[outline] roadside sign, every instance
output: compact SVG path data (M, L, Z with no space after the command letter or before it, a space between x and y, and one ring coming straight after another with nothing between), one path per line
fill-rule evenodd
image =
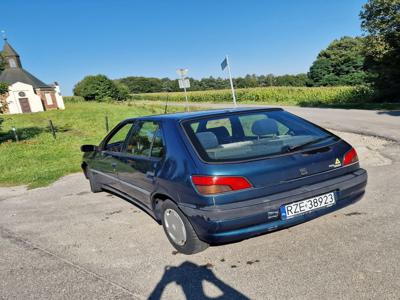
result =
M190 82L188 78L186 76L188 73L188 69L184 68L180 68L176 70L176 73L182 78L178 79L179 87L180 88L184 90L185 99L186 103L186 111L189 111L189 105L187 93L187 88L190 88Z
M188 69L184 68L180 68L176 70L176 72L179 76L184 77L187 75L188 71Z
M179 84L179 88L181 89L190 88L190 83L189 79L180 79L178 80Z

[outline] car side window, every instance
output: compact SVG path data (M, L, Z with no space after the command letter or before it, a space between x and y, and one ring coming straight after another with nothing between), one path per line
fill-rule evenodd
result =
M127 153L137 156L156 157L162 157L164 153L164 145L161 132L161 128L157 122L149 121L143 121L138 124L136 129L130 137L129 137L126 149Z
M117 152L121 152L125 141L128 134L132 126L132 123L126 123L120 128L109 138L104 147L105 151Z
M151 157L155 157L159 158L163 157L164 153L164 146L161 128L159 127L158 127L154 135L154 139L153 144L151 151Z

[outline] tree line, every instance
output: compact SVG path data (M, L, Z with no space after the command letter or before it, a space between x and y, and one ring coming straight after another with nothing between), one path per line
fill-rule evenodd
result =
M308 78L306 74L288 75L276 76L272 74L258 76L254 74L252 75L247 75L244 77L233 78L235 87L240 88L274 86L306 86ZM177 79L162 78L162 79L157 78L141 77L129 76L131 77L122 78L115 81L124 84L129 89L130 93L147 93L169 91L180 91ZM190 90L196 91L205 90L212 90L229 88L229 83L228 79L219 77L216 78L211 76L211 77L199 79L189 78L190 82Z
M334 41L319 53L306 74L276 76L272 74L264 75L247 75L243 77L234 78L234 84L236 88L279 86L352 86L364 85L372 87L376 92L376 101L400 101L400 0L369 0L362 8L360 13L361 27L364 33L362 37L342 37ZM166 78L154 78L133 76L112 80L103 75L88 76L76 85L74 89L74 94L83 97L87 100L97 100L107 98L122 100L130 94L175 91L180 91L177 80ZM190 78L191 90L210 90L225 89L229 87L228 79L209 77L201 79Z
M172 92L181 91L176 79L132 76L115 80L111 80L104 75L91 75L86 77L74 86L74 96L81 96L87 100L106 100L108 99L121 100L128 98L130 94L150 93L161 92ZM276 76L272 74L266 75L247 75L244 77L233 78L235 88L265 87L272 86L296 86L294 87L308 86L309 79L307 74L288 75ZM225 89L230 87L228 79L209 77L200 79L189 78L190 82L190 91L214 90Z

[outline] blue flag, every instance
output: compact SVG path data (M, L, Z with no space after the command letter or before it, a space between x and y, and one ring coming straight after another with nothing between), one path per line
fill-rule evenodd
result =
M228 64L227 58L225 58L221 64L221 67L223 71L227 66Z

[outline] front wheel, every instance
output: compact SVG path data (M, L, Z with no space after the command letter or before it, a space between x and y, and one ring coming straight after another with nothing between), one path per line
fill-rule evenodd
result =
M174 247L175 249L184 254L194 254L202 251L206 249L209 245L199 239L192 226L185 215L182 213L175 203L167 199L162 205L162 222L164 230L170 242Z

